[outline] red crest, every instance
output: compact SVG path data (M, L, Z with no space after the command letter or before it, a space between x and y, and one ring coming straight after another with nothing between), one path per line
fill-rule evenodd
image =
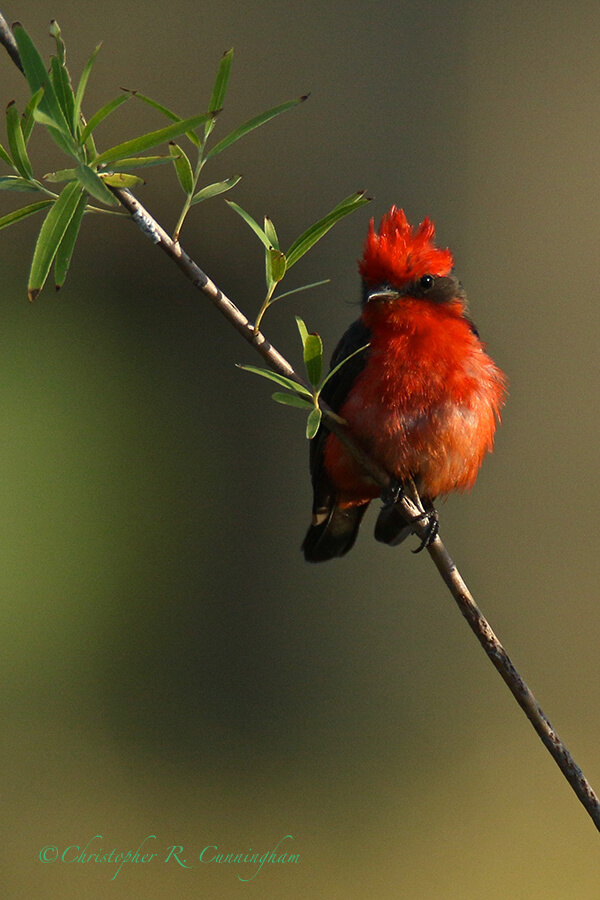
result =
M392 206L389 212L383 216L377 234L372 218L365 243L363 256L359 264L359 271L366 284L388 284L399 287L420 277L427 274L443 276L450 274L453 264L453 258L450 250L437 248L433 241L435 230L434 224L427 218L415 229L409 224L404 211Z

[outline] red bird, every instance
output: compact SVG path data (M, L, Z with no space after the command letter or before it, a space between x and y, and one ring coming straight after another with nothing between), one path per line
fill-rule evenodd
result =
M469 490L474 484L485 453L492 450L496 423L506 395L506 377L489 357L467 312L465 292L452 273L452 252L434 245L434 224L427 218L414 230L402 211L393 206L376 231L372 219L359 268L363 281L363 307L361 317L348 328L332 356L331 369L365 345L334 374L322 391L323 398L348 424L351 432L372 458L388 471L399 487L412 477L426 509L434 515L433 500L452 491ZM310 464L314 492L313 519L302 546L307 561L318 562L345 555L353 547L363 515L369 505L382 491L323 424L311 443ZM412 531L388 496L375 526L375 539L396 546Z

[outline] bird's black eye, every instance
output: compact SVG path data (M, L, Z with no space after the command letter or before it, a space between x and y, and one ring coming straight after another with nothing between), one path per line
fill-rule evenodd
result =
M428 291L433 287L434 283L434 277L431 275L425 275L420 278L419 283L420 288L424 291Z

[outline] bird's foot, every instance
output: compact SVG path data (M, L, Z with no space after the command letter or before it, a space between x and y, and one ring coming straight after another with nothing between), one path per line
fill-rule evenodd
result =
M438 514L435 508L431 508L418 515L412 521L415 523L425 520L426 524L424 532L422 536L420 545L417 549L412 551L415 554L420 552L434 541L438 534L439 530L439 519Z

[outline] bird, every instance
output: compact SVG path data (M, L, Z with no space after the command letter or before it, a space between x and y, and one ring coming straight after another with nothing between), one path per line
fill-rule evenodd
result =
M341 338L331 358L330 371L341 366L324 385L321 396L371 458L387 471L393 480L375 524L375 540L393 546L400 544L413 530L394 502L411 481L418 491L432 528L419 549L437 534L436 498L473 488L484 456L493 449L494 436L507 393L507 378L490 357L468 312L466 293L454 273L452 251L435 245L435 224L427 217L416 227L411 226L403 210L393 205L376 228L371 218L359 267L362 283L362 312ZM383 494L380 488L322 421L310 445L310 469L314 498L311 524L302 545L305 560L315 563L344 556L353 547L367 506Z

